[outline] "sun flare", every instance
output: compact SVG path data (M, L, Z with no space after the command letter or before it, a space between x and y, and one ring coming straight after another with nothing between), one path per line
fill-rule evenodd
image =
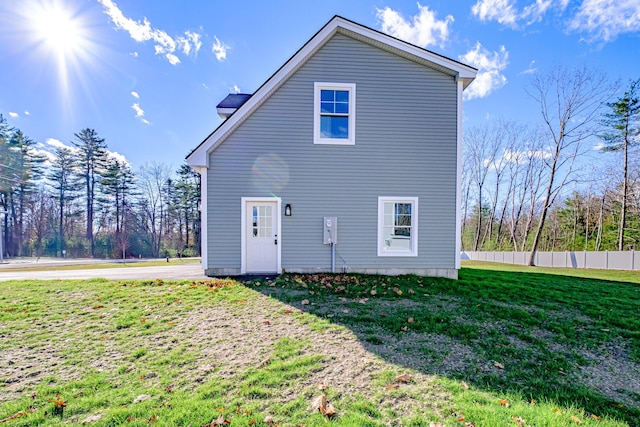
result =
M62 3L53 0L46 3L40 3L38 8L33 10L32 21L32 27L37 43L39 44L50 53L54 52L59 55L68 56L76 56L81 53L86 36L83 31L83 26L81 20L67 7Z
M59 9L54 9L49 14L40 16L36 18L37 32L39 37L49 48L60 51L69 51L74 52L77 48L77 44L81 39L80 29L72 17L65 10Z

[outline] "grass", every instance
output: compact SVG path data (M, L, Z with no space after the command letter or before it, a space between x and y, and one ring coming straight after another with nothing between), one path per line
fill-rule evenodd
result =
M378 426L394 425L425 426L435 423L450 426L640 426L640 284L640 273L537 269L510 266L466 263L458 281L411 276L393 277L350 275L284 275L273 281L256 281L245 285L229 280L199 282L45 281L0 283L0 420L12 426L80 424L90 416L100 416L89 425L185 425L200 426L228 422L238 426L295 426L299 425ZM312 402L322 393L337 411L330 417L312 409Z

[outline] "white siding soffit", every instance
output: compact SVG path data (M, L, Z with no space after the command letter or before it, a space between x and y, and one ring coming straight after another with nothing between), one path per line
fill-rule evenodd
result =
M477 73L476 69L460 62L448 58L338 16L335 16L321 29L258 89L236 112L220 125L199 145L186 158L188 165L192 167L208 167L208 155L213 151L248 117L261 105L323 46L337 33L339 33L379 48L452 76L463 83L465 89L473 80Z

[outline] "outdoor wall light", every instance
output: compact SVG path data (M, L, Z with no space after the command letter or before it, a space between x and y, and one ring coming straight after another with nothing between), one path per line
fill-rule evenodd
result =
M285 207L284 215L287 216L292 216L292 209L291 204L286 204Z

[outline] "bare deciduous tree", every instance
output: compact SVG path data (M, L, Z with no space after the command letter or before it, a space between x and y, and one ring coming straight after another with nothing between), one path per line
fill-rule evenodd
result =
M533 78L528 93L538 105L550 148L550 155L545 164L548 175L540 216L529 259L529 265L533 265L542 232L550 208L567 183L570 181L577 157L584 153L584 143L597 133L597 118L603 106L612 93L612 86L608 83L604 74L583 66L572 71L559 66L543 74L536 74Z

